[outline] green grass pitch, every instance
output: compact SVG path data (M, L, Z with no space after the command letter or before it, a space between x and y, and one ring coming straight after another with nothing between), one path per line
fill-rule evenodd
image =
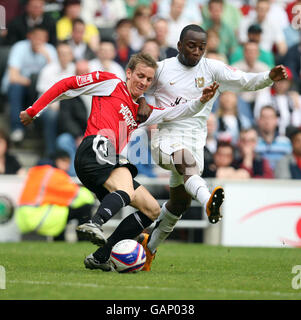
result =
M301 289L292 289L292 279L297 275L292 273L293 265L301 265L301 249L283 248L238 248L171 242L167 242L160 247L151 272L141 272L134 274L119 274L114 272L106 273L99 270L88 270L84 268L83 261L85 256L95 251L96 247L87 242L74 243L54 242L23 242L19 243L0 243L0 265L5 268L6 288L0 291L0 300L33 299L52 300L69 299L128 300L193 300L214 299L239 300L261 299L270 300L279 299L284 300L288 299L297 300L301 299Z

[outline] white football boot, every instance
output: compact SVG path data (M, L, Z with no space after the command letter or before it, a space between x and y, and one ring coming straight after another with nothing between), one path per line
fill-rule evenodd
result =
M107 241L100 226L101 225L96 224L91 221L90 222L79 225L76 229L77 232L84 236L85 239L90 241L94 244L100 247L103 247L106 243Z

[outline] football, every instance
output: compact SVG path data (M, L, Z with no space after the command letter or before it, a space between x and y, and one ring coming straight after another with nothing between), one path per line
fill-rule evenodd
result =
M138 272L142 269L145 263L146 259L146 255L143 246L136 241L131 239L128 239L117 242L112 249L110 259L113 266L116 271L120 273Z

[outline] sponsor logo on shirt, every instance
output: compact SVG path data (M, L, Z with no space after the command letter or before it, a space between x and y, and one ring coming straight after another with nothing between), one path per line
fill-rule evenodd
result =
M188 101L182 97L177 97L175 101L172 103L171 104L172 107L174 107L180 104L180 103L183 104L181 103L185 103Z
M125 105L121 104L121 108L119 112L120 113L123 115L123 119L124 119L127 125L130 129L133 129L138 126L137 125L136 121L135 121L131 111L128 106L123 106Z
M86 85L93 82L93 79L92 74L85 74L87 75L76 76L76 80L79 87L80 86Z

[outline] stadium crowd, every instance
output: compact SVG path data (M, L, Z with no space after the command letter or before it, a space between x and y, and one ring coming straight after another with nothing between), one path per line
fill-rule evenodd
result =
M32 104L35 99L56 82L68 76L83 74L98 70L108 71L125 80L125 68L132 54L141 51L146 52L159 61L177 55L177 43L181 30L188 24L197 24L204 28L208 33L206 57L223 61L233 67L246 72L260 72L268 70L278 64L283 64L287 70L288 78L260 91L243 93L223 92L215 103L208 121L208 133L203 177L232 178L278 178L301 179L301 1L283 0L47 0L0 0L0 5L6 9L6 29L0 30L0 66L1 94L0 113L8 130L0 134L0 174L23 172L16 155L15 160L9 152L10 141L17 150L27 138L27 132L20 122L18 113ZM66 150L72 159L68 172L71 176L75 175L73 163L76 148L82 140L91 102L90 97L81 96L74 99L51 104L38 120L36 130L41 132L44 148L40 152L41 157L51 159L57 150ZM148 146L144 146L149 163L137 163L139 173L151 177L157 177L160 171L155 171ZM152 96L146 96L150 104Z

